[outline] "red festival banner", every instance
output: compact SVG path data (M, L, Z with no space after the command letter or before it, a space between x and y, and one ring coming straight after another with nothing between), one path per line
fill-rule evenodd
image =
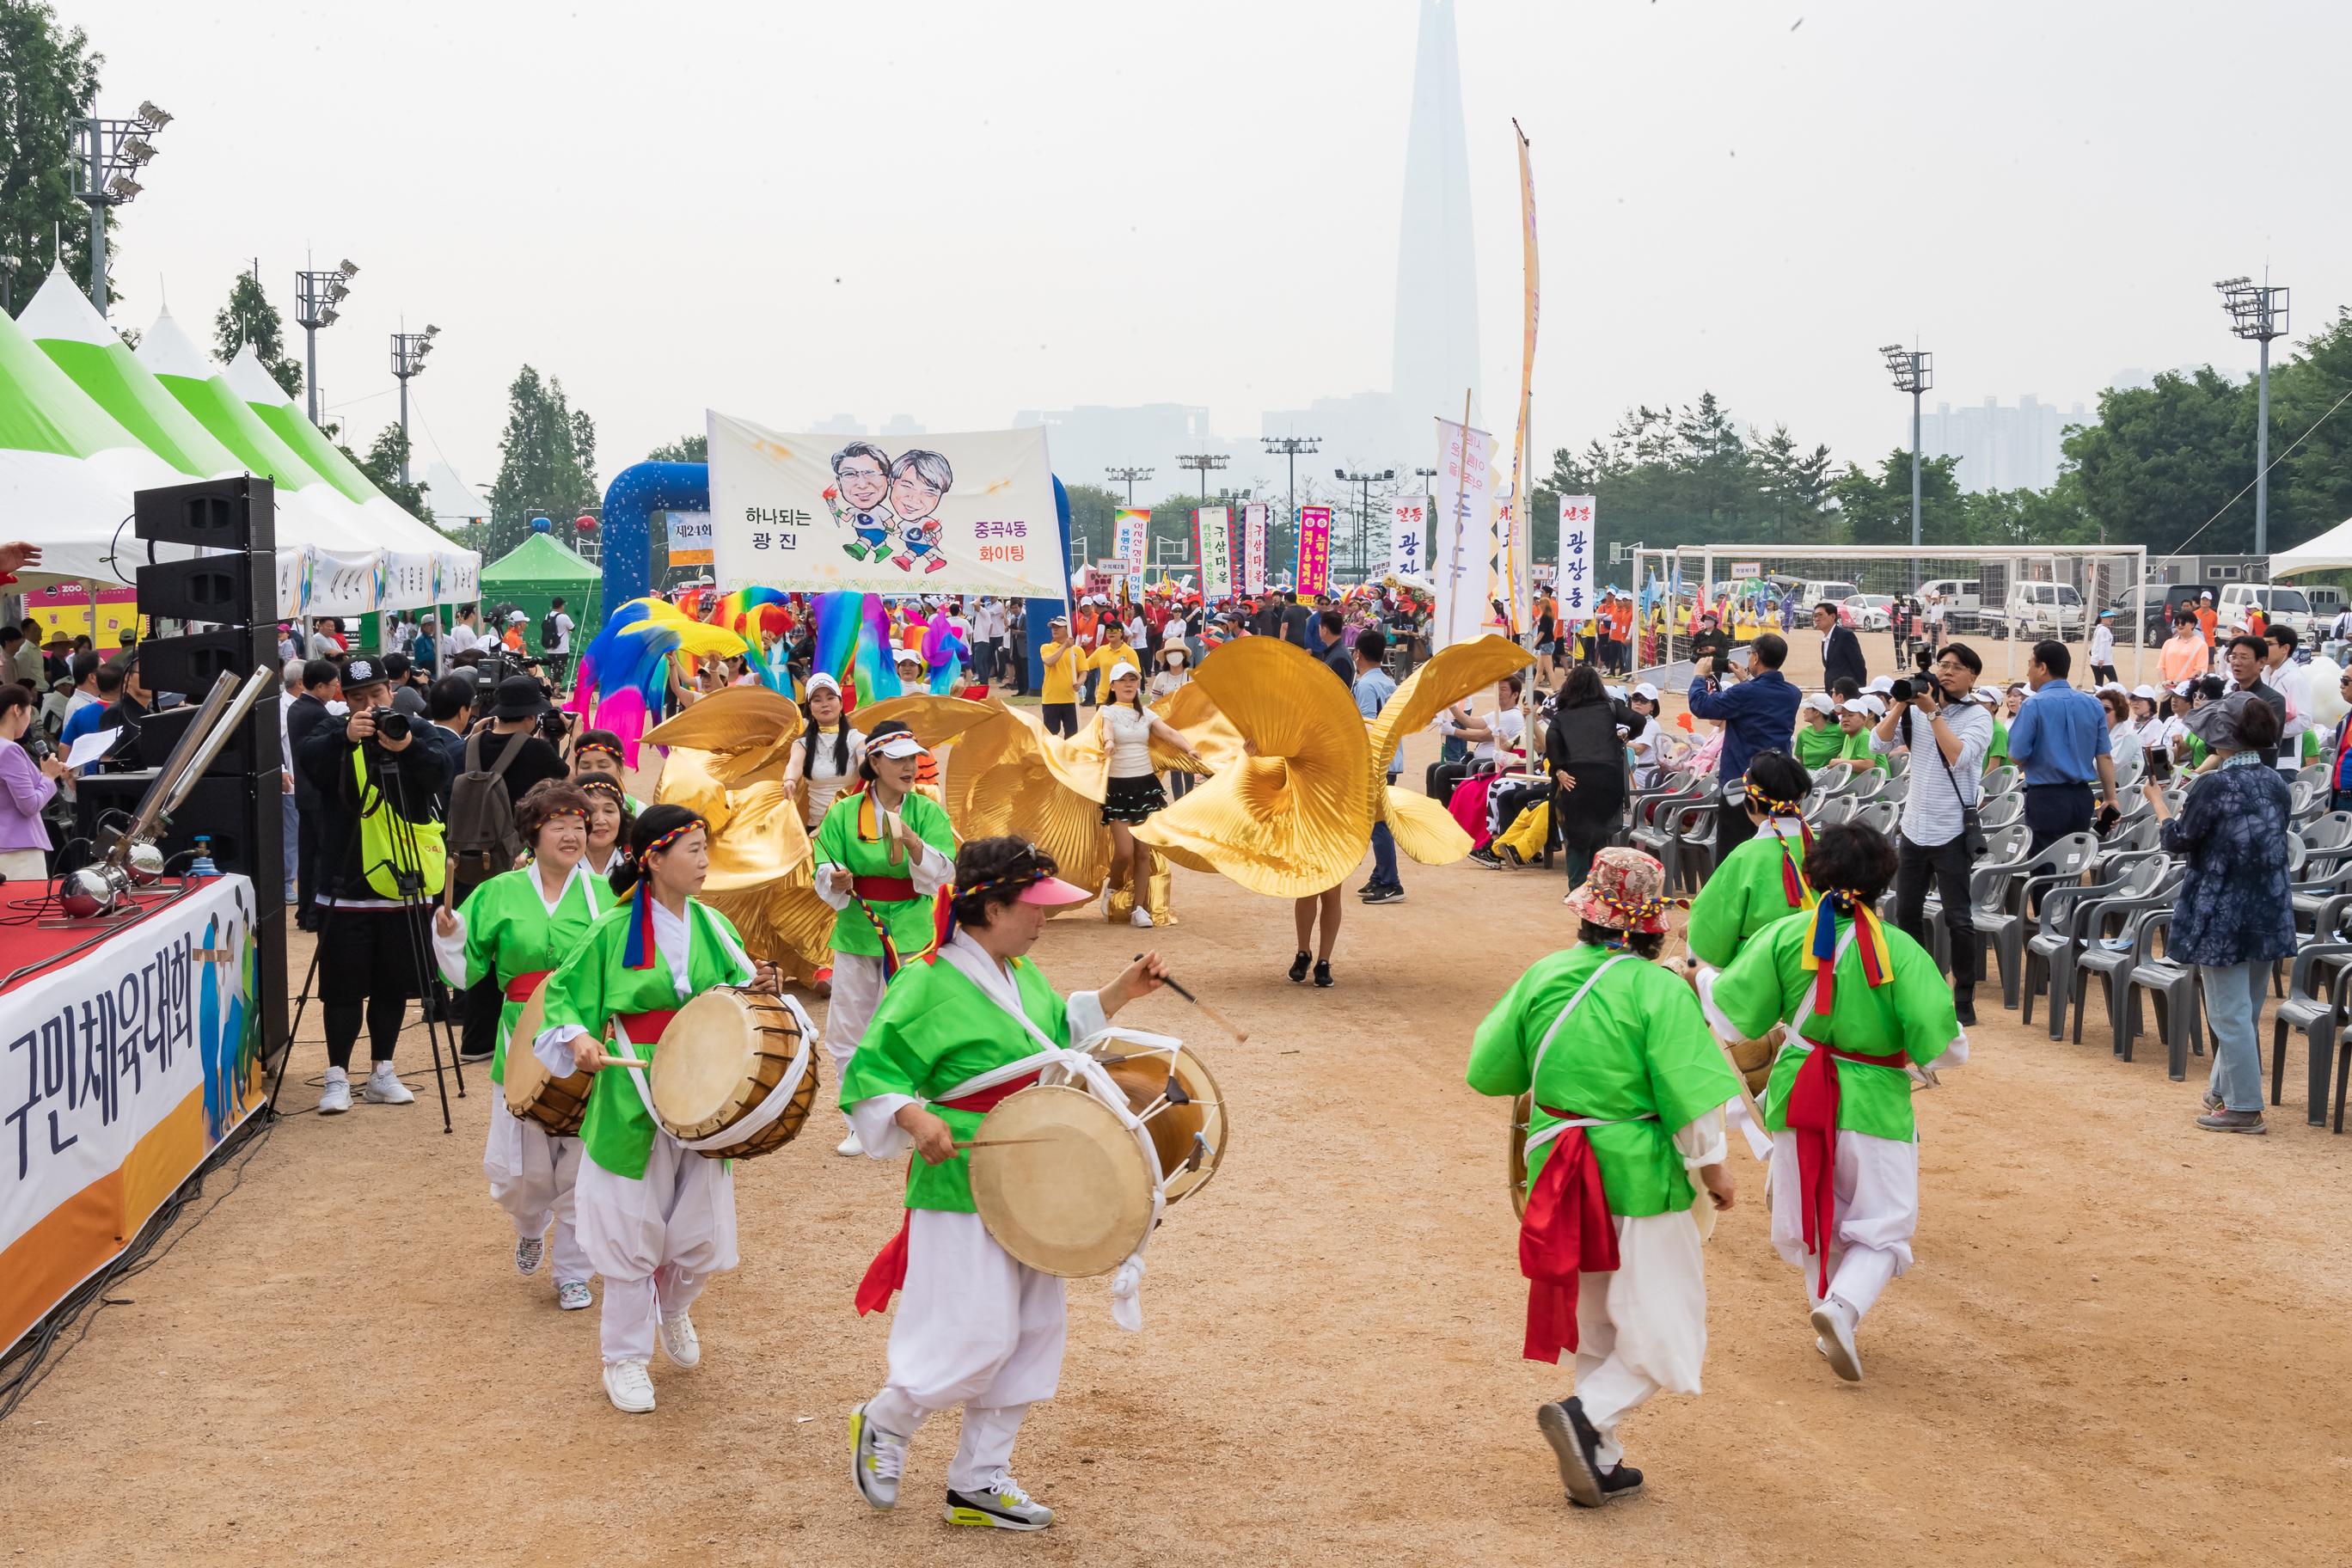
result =
M1327 593L1329 588L1329 549L1331 508L1312 506L1299 509L1295 589L1303 594Z

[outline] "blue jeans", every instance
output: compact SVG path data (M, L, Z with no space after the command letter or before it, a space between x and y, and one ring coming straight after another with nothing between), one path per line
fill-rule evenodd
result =
M2200 965L2207 1018L2213 1038L2213 1063L2209 1087L2229 1110L2261 1112L2264 1104L2263 1071L2257 1026L2272 968L2271 962L2259 960L2232 965Z
M1374 868L1370 882L1372 886L1382 888L1401 888L1395 843L1388 824L1383 821L1373 824L1370 841L1374 858ZM1391 786L1394 786L1399 774L1390 774L1388 780Z

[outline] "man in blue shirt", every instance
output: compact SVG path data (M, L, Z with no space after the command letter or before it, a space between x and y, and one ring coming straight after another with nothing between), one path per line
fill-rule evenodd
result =
M1369 628L1358 634L1353 646L1354 677L1351 690L1360 714L1369 721L1376 719L1398 686L1382 666L1388 640L1382 632ZM1386 820L1376 822L1370 830L1375 871L1360 894L1365 904L1391 903L1403 900L1394 839ZM1402 741L1400 737L1395 753L1386 762L1387 784L1394 785L1401 773Z
M1743 781L1750 758L1764 751L1790 751L1801 692L1780 672L1788 652L1787 641L1777 634L1767 633L1756 638L1750 648L1752 664L1761 671L1745 681L1718 691L1715 683L1713 657L1700 658L1686 696L1691 715L1722 722L1726 730L1717 773L1729 801L1733 786ZM1717 813L1717 863L1753 834L1755 826L1743 809L1727 808Z
M2032 692L2011 724L2006 745L2011 761L2021 767L2026 795L2025 820L2032 833L2028 857L2038 856L2049 844L2068 835L2091 831L2094 805L2090 780L2095 771L2109 811L2116 809L2116 790L2105 707L2096 697L2072 688L2066 678L2071 668L2071 651L2060 641L2036 643L2030 658L2026 679Z

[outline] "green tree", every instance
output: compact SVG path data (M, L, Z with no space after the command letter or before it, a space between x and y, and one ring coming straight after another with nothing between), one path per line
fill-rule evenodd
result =
M1079 563L1074 558L1080 553L1080 539L1085 540L1084 552L1087 559L1098 559L1108 555L1112 538L1112 521L1116 511L1126 505L1123 495L1095 485L1065 483L1065 490L1071 511L1071 544L1074 570Z
M499 445L504 458L488 498L492 510L488 557L495 560L529 538L532 516L550 517L561 536L570 536L572 520L601 499L593 470L594 426L585 412L571 409L559 380L541 377L533 366L524 365L509 387L509 416Z
M215 316L215 339L217 356L224 363L234 358L244 345L250 342L264 367L289 398L301 399L305 375L300 359L285 353L283 320L255 275L241 272L235 279L227 302Z
M661 462L708 463L708 440L707 432L684 436L656 447L648 453L646 460Z
M2215 513L2254 476L2255 401L2250 389L2207 366L2188 376L2160 372L2148 388L2108 389L2099 396L2099 423L2075 431L2063 447L2078 470L2083 507L2109 542L2145 545L2152 554L2173 553L2193 536L2200 553L2241 553L2252 549L2252 514L2251 495L2215 520ZM2284 538L2273 521L2273 546ZM2273 475L2273 498L2281 494Z
M402 464L412 456L409 440L397 423L389 425L377 436L363 458L346 446L340 448L381 491L415 517L430 523L432 514L425 486L420 483L403 484L399 479Z
M1843 520L1843 542L1868 547L1906 546L1911 540L1912 453L1896 447L1872 474L1851 461L1829 488ZM1921 542L1926 551L1949 543L1967 543L1966 510L1955 474L1959 459L1956 456L1925 456L1920 467Z
M69 120L90 113L105 57L89 53L82 28L63 29L47 0L0 0L0 253L19 258L19 268L10 281L13 307L19 309L38 281L41 258L61 259L77 285L88 292L89 268L89 211L73 195ZM116 210L108 207L105 219L111 230Z
M1826 542L1830 537L1831 454L1825 444L1816 446L1810 453L1801 451L1785 424L1777 426L1771 437L1759 439L1751 427L1751 479L1759 495L1772 508L1773 519L1770 536L1774 542L1799 544Z

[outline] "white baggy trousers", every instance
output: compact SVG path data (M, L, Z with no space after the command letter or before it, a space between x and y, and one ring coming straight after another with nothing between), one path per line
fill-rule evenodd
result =
M1579 1273L1577 1311L1579 1344L1575 1355L1575 1389L1587 1416L1602 1438L1596 1458L1604 1468L1619 1463L1623 1451L1616 1432L1621 1420L1661 1391L1699 1394L1706 1343L1705 1273L1702 1239L1689 1210L1675 1210L1652 1215L1613 1217L1621 1258L1618 1271Z
M729 1161L704 1158L656 1128L643 1178L634 1179L608 1171L590 1154L580 1162L576 1191L578 1235L588 1261L605 1281L601 1320L603 1361L650 1360L659 1321L686 1313L713 1274L734 1268L739 1262L734 1185Z
M1017 1263L990 1237L977 1214L917 1209L909 1211L908 1269L889 1338L887 1383L866 1405L867 1418L883 1430L909 1436L930 1416L960 1403L963 1407L961 1440L946 1475L949 1488L968 1493L982 1490L1008 1470L1016 1436L1030 1403L1052 1397L1057 1387L1066 1333L1065 1281Z
M1858 1321L1870 1310L1891 1279L1907 1271L1914 1260L1910 1243L1918 1217L1918 1144L1841 1129L1837 1134L1832 1185L1835 1198L1836 1234L1830 1244L1830 1296L1847 1305ZM1785 1130L1773 1134L1771 1240L1783 1258L1803 1269L1810 1303L1819 1305L1820 1258L1803 1246L1803 1201L1795 1134Z
M575 1185L583 1159L580 1139L552 1137L540 1122L514 1116L507 1109L502 1094L494 1094L483 1164L491 1196L509 1215L518 1237L526 1240L547 1237L552 1224L550 1249L556 1282L587 1281L594 1270L579 1238L575 1222Z

